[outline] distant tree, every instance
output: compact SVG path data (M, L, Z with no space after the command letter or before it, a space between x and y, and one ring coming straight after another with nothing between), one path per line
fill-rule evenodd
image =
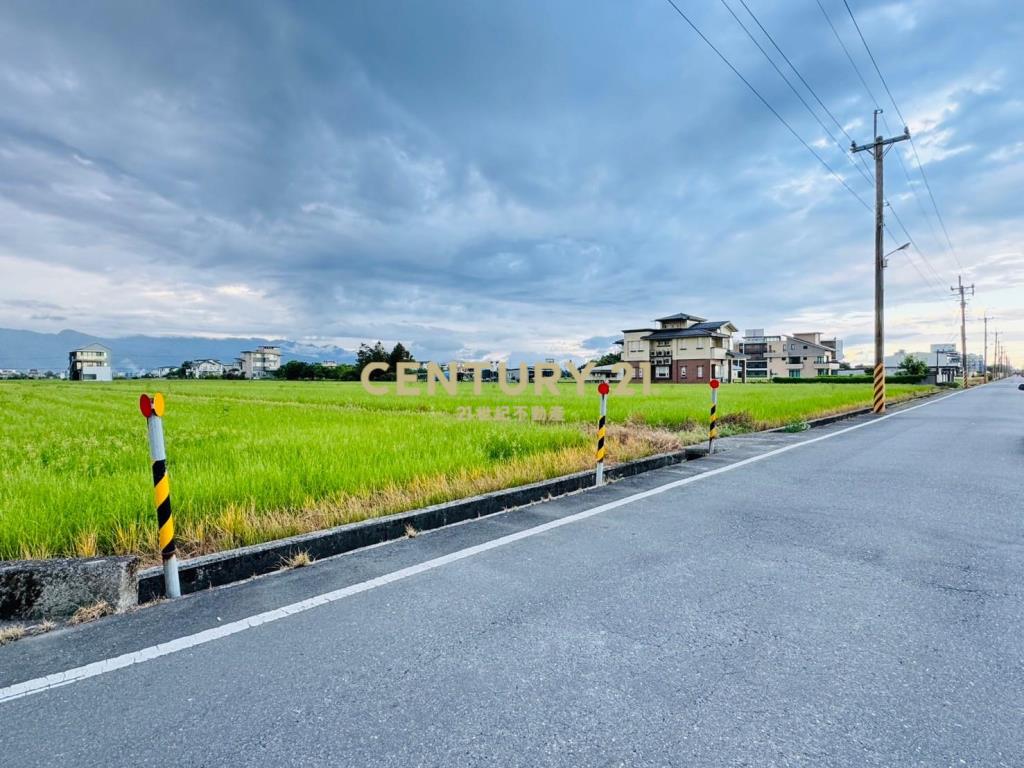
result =
M389 363L388 354L381 341L377 341L375 345L371 347L365 343L361 344L357 352L356 361L356 367L359 374L361 375L364 368L371 363ZM375 380L384 378L383 372L376 371L372 374L371 378Z
M899 364L898 369L906 375L917 376L924 376L928 374L929 370L928 364L924 361L919 359L912 355L907 355Z
M850 370L852 366L849 362L844 361L839 363L839 368L842 370Z
M397 369L398 362L409 362L414 360L413 356L404 346L401 342L397 342L388 355L388 363L393 373Z
M608 353L593 361L596 366L612 365L621 362L622 352L616 352L614 353Z
M300 361L292 360L282 365L274 372L274 376L281 379L292 380L298 380L308 378L307 364Z
M370 379L383 381L395 379L396 366L398 362L410 361L414 360L411 352L400 343L396 343L389 353L381 342L379 341L372 347L366 344L361 344L357 352L356 361L354 372L349 370L343 370L339 376L344 380L359 379L364 368L371 363L385 363L388 367L388 371L374 371Z

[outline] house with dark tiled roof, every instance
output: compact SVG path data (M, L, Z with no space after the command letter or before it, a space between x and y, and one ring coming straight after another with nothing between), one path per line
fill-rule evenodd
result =
M634 367L634 379L642 379L648 369L653 383L708 383L712 378L727 381L741 378L743 357L732 350L732 336L738 329L729 321L712 321L682 312L656 319L657 328L637 328L623 330L622 360Z

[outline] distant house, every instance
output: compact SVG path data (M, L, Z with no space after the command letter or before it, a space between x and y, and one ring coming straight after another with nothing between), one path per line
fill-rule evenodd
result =
M643 377L642 363L650 363L653 383L708 383L712 378L730 381L741 372L742 360L732 349L732 334L738 330L730 321L711 321L683 313L655 319L659 328L624 329L622 360L633 367L635 381Z
M590 371L590 373L586 380L589 382L594 382L611 381L616 382L620 381L624 378L624 374L621 368L617 369L612 365L594 366Z
M797 333L791 336L783 334L766 336L763 329L747 330L739 346L741 351L747 358L746 364L747 376L751 379L762 379L774 377L789 378L812 378L836 374L839 369L839 360L842 356L842 340L835 338L823 340L820 332Z
M213 359L193 360L186 370L187 377L192 378L218 378L223 376L228 367L225 364Z
M72 380L91 381L112 381L111 356L111 350L106 346L99 344L91 344L74 350L69 353L68 378Z
M932 344L930 352L908 352L904 350L900 350L894 354L885 356L884 362L887 375L897 375L901 373L900 365L907 357L913 357L927 364L929 371L926 381L930 383L946 383L960 379L963 374L961 355L956 350L954 345Z
M242 351L238 363L244 377L248 379L260 379L269 377L281 367L281 352L279 347L262 345L253 351Z

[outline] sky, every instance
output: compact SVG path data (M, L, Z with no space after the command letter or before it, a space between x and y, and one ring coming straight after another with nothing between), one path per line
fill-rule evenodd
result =
M601 353L627 329L679 311L774 333L818 331L845 339L848 361L868 362L873 329L873 180L848 143L871 141L873 108L882 107L885 136L904 129L841 0L820 0L856 70L815 0L745 0L756 21L738 0L675 0L679 7L833 172L807 149L664 0L312 2L135 2L74 4L33 1L0 4L0 326L46 332L69 328L99 335L261 336L352 347L366 340L403 341L421 359L577 359ZM915 141L898 144L886 157L887 250L908 241L897 215L917 247L893 254L886 272L887 352L959 340L959 306L950 289L959 274L976 289L968 304L968 351L980 351L985 313L1019 364L1024 362L1024 18L1006 0L847 0ZM838 141L834 143L731 15L731 7ZM808 92L756 24L764 27L815 93ZM915 151L943 220L936 219Z

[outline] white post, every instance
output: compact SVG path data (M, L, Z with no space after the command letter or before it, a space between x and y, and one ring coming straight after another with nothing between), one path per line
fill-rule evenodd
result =
M180 597L180 585L174 533L174 528L166 463L166 454L162 423L162 417L164 410L164 400L162 394L158 393L152 400L145 394L140 397L140 409L146 418L154 487L154 501L158 517L159 545L163 562L165 585L165 596L171 598Z
M610 391L607 382L602 382L598 388L600 396L600 414L598 432L598 438L596 454L596 470L595 485L600 486L604 484L604 459L606 451L606 444L607 394Z

